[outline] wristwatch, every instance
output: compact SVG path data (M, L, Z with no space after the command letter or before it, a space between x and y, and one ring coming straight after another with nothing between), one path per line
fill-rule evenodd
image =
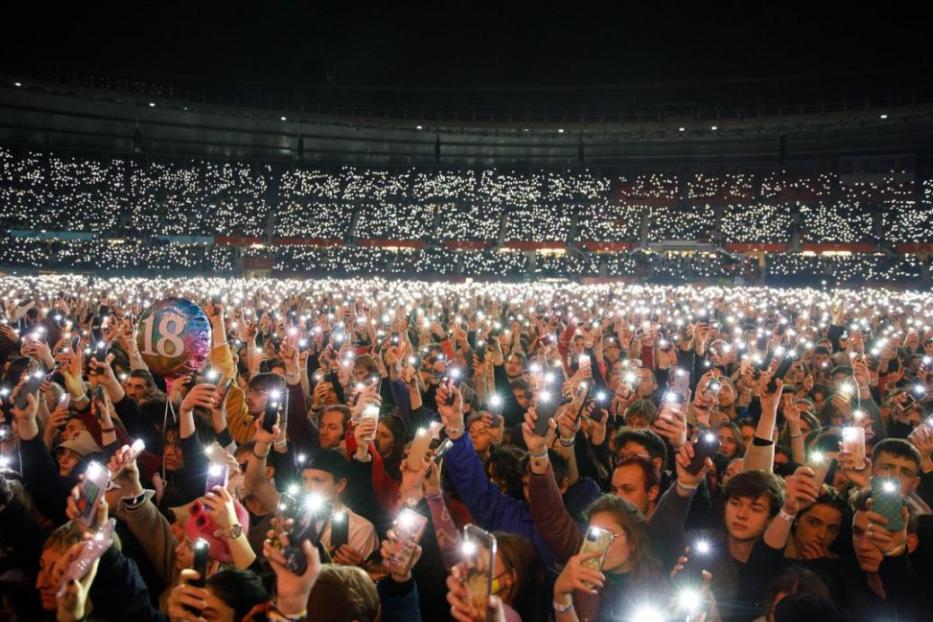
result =
M223 537L227 539L237 539L243 534L243 530L241 524L235 523L223 533Z

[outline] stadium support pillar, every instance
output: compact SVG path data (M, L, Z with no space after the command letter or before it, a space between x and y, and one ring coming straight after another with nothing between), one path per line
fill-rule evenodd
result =
M649 214L650 210L644 210L641 215L640 231L639 240L639 245L643 248L647 246L648 240Z
M267 245L271 245L273 240L275 225L277 217L276 211L273 210L267 215L264 232L264 241Z
M577 240L578 234L578 226L577 224L579 219L574 214L570 221L566 242L569 246Z
M921 263L921 284L927 287L929 287L931 283L930 262L931 255L927 254L920 255Z
M433 210L431 228L430 234L428 239L431 240L437 240L440 226L442 225L442 218L440 205L435 205ZM433 245L429 240L428 246Z
M348 230L348 234L351 239L355 239L357 236L357 229L359 220L360 220L361 210L360 206L356 202L351 205L352 212L350 226Z
M882 213L879 205L879 209L871 209L872 223L872 230L873 236L876 241L876 248L880 245L880 241L884 239L884 227Z
M714 209L714 230L715 242L717 245L721 245L723 240L722 229L722 221L723 207L721 202L716 202Z
M280 191L278 181L280 175L269 175L266 189L264 196L269 212L265 225L265 243L271 245L274 234L276 221L282 205L280 198Z

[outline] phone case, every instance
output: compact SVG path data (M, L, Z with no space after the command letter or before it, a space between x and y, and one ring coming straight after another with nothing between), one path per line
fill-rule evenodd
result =
M535 425L535 434L539 436L543 437L547 434L549 421L554 417L560 405L561 401L560 397L555 391L551 391L550 399L544 400L538 399L535 408L537 419Z
M686 471L692 474L696 474L701 471L705 463L706 458L711 457L719 450L721 445L718 436L708 430L701 433L694 445L694 456Z
M207 475L205 482L205 492L211 492L213 488L218 486L222 488L226 488L228 482L229 472L229 466L225 463L209 463Z
M209 547L208 542L200 538L194 543L194 556L192 569L199 573L200 577L199 579L189 581L189 584L196 587L203 587L206 582L207 569L209 558Z
M411 509L406 508L401 511L394 523L395 541L391 543L391 551L384 561L384 565L389 571L403 573L407 571L411 563L414 546L420 541L427 524L427 518Z
M330 522L331 528L330 543L332 549L336 549L343 545L348 544L349 517L346 512L338 513L335 512L331 517Z
M434 462L439 464L445 455L453 446L453 442L448 438L443 441L436 449L433 458Z
M864 468L866 455L865 440L865 432L863 428L855 426L843 427L842 433L843 445L843 450L851 454L853 458L853 463L857 469Z
M594 526L590 526L587 530L580 551L581 554L585 553L596 552L601 554L597 557L583 562L584 565L597 571L601 570L605 561L605 557L609 547L612 543L613 537L610 532Z
M306 505L300 503L300 509L295 509L301 513L295 518L291 533L288 534L289 543L283 551L286 565L290 571L297 575L303 575L307 567L307 560L300 544L305 540L309 540L313 547L317 545L323 533L326 518L331 512L329 505L325 503L323 507L314 511L309 510Z
M112 544L116 519L110 518L98 532L85 543L80 555L70 564L63 574L59 595L63 594L67 584L73 580L79 580L85 576L94 562L101 557Z
M873 477L871 481L872 497L872 510L886 518L888 522L886 528L890 531L896 532L904 528L904 522L900 512L904 502L900 492L899 481L895 478L888 479ZM892 484L894 490L886 490L886 488Z
M276 424L278 417L278 408L274 407L267 407L266 412L264 413L261 425L264 430L269 433L273 433L273 429Z
M96 516L98 502L106 489L110 480L110 473L104 466L97 462L90 462L85 472L83 481L80 488L81 492L77 503L79 512L78 521L86 526L91 526Z
M464 527L464 544L466 575L464 585L468 595L468 600L474 610L483 619L488 619L487 604L491 591L497 546L495 538L492 534L470 524Z
M689 390L690 382L690 373L684 370L678 368L674 373L674 380L671 385L672 391L682 396L685 396Z
M715 561L715 555L709 546L705 552L701 552L698 548L697 543L690 543L690 551L686 554L687 562L683 565L683 569L673 577L673 582L676 587L680 589L700 589L703 583L703 569L708 571L714 567Z
M369 419L375 420L378 425L380 411L378 406L370 405L364 409L359 418L359 422ZM374 428L370 436L364 440L371 442L373 441L377 432L377 428Z
M430 432L425 428L419 428L411 445L407 460L409 469L416 471L421 468L424 462L424 458L426 454L432 438Z
M768 389L771 393L776 390L776 379L783 379L796 358L790 353L785 355L768 384Z
M592 392L593 386L591 382L583 382L577 389L577 394L574 398L580 400L580 404L579 408L575 414L575 420L579 418L584 411L588 400ZM581 398L582 393L582 400Z
M30 394L37 396L38 391L45 378L44 374L39 374L36 372L32 372L17 395L15 406L20 409L25 409L27 405L27 396Z

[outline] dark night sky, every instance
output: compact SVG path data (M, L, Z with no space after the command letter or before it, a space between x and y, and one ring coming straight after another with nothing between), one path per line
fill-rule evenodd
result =
M733 2L707 3L639 2L608 10L608 4L538 3L527 9L505 0L488 5L472 2L440 3L425 8L381 6L373 9L343 1L338 9L316 9L311 2L208 3L192 0L185 2L125 2L107 9L75 2L54 11L37 2L32 13L9 18L0 41L0 67L10 70L31 65L110 71L125 75L175 75L238 81L426 86L451 85L552 85L700 80L736 77L786 75L882 68L894 65L930 65L933 57L928 41L929 19L904 3L900 8L888 2L833 4L813 0L797 9L789 3ZM925 72L916 79L929 80Z

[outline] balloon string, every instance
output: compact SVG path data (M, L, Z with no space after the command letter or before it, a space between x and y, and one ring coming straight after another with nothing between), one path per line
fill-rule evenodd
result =
M162 433L163 444L161 474L163 481L166 481L166 460L165 456L166 454L164 445L166 440L168 420L169 413L171 412L173 424L178 420L171 401L170 394L166 396L166 403L163 420Z

